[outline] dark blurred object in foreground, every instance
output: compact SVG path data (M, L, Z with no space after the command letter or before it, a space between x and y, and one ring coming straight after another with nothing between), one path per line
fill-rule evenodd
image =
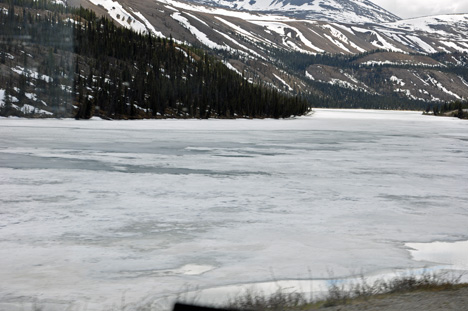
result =
M180 303L176 303L174 306L173 311L233 311L235 310L227 309L220 309L205 307L198 306L185 304Z

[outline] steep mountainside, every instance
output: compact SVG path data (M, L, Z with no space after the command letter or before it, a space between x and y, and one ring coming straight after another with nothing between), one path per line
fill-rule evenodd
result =
M367 90L372 94L391 94L396 97L431 102L459 100L467 97L464 81L468 81L463 54L468 52L468 14L436 16L400 21L356 25L349 22L332 22L293 18L284 15L259 13L242 10L235 10L174 0L139 1L135 0L121 0L117 2L110 0L81 0L86 4L107 12L117 22L123 26L165 37L173 36L177 40L196 46L209 48L222 57L229 66L252 81L273 86L283 91L328 96L317 88L309 86L311 79L339 87L357 91ZM359 72L364 71L379 75L384 67L396 67L393 73L385 69L386 93L381 87L373 86L374 81L355 83L351 80L337 77L331 72L340 71L339 63L326 65L333 67L321 73L314 68L314 63L299 67L284 66L292 56L300 62L307 61L307 55L359 55L382 49L388 52L368 57L352 66L363 67ZM412 72L435 84L430 87L415 77L416 87L409 92L391 81L391 77L412 80ZM408 54L427 55L449 53L449 57L420 61L418 57L408 60ZM271 7L291 7L305 3L299 1L277 2ZM320 12L330 14L334 11L321 2L309 2L323 4ZM219 2L226 6L239 7L240 1ZM250 2L248 9L255 5L259 7L267 2ZM366 5L368 1L350 2L356 5ZM360 81L360 77L356 75L355 80Z
M193 0L189 2L178 0L68 0L68 5L81 5L113 19L115 24L146 34L168 39L172 38L178 43L209 50L239 76L254 84L261 84L285 93L298 94L308 99L312 105L330 107L393 108L406 108L419 109L468 98L468 14L449 15L403 20L390 16L369 1L348 0L290 1L229 1ZM374 22L366 24L336 12L337 7L344 14L353 14ZM314 13L323 15L314 20L308 15L313 8ZM290 16L298 13L305 14L300 18ZM194 1L210 4L203 5Z
M240 10L278 13L287 16L315 20L356 23L370 23L391 22L400 20L400 18L367 0L223 0L219 1L211 0L188 0L191 2L223 7Z
M109 0L73 0L89 7L105 12L121 25L142 32L149 32L159 36L167 37L171 35L178 40L219 50L224 50L254 57L265 56L265 50L270 47L306 53L340 53L349 54L360 53L377 49L384 49L397 52L418 53L459 52L468 51L468 15L450 15L438 17L432 17L378 24L356 25L345 19L346 22L329 22L291 18L281 15L262 14L205 6L174 0L157 0L153 1L121 0L117 2Z
M156 38L119 27L109 20L96 17L91 11L80 9L70 9L32 0L22 0L22 7L10 5L4 7L0 0L0 116L25 116L36 117L45 116L87 118L97 115L106 118L118 119L137 118L234 118L238 117L255 118L273 117L278 118L304 114L309 110L305 100L249 83L218 60L200 50L177 44L171 39Z

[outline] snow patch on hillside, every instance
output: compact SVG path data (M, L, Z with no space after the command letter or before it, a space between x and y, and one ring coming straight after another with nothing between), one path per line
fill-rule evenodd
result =
M240 35L250 39L256 41L262 42L268 44L273 44L272 42L263 38L261 38L245 30L239 26L232 23L220 17L216 16L215 15L215 19L216 19L223 23L232 29Z
M359 91L360 90L366 92L367 92L367 90L363 88L353 84L347 81L342 80L338 79L331 79L329 83L328 81L329 84L338 86L344 88L350 89L355 91Z
M332 23L332 25L338 28L342 28L341 29L346 31L353 35L355 34L353 30L349 27L348 26L336 23Z
M37 95L33 93L25 93L25 96L29 99L33 101L37 101Z
M413 75L414 76L422 82L425 86L429 86L430 84L422 78L420 76L418 73L414 72Z
M207 35L199 30L195 27L189 23L188 19L182 16L181 13L177 12L170 15L174 20L178 21L181 25L192 33L196 38L199 41L203 44L210 48L214 49L225 50L230 50L231 48L225 45L220 45L213 41L209 39Z
M347 53L351 53L351 51L345 47L342 43L337 40L334 39L328 35L324 34L325 37L335 45L341 49L347 52Z
M293 88L288 84L281 78L277 75L273 73L273 74L275 77L276 78L284 85L290 90L288 91L293 91Z
M137 20L127 11L123 7L120 3L115 1L109 0L90 0L90 2L98 6L100 6L107 10L109 15L117 22L122 26L126 28L132 29L137 32L143 33L147 33L147 29L146 25L141 22Z
M315 79L306 69L305 74L306 78L311 79L309 80L315 81Z
M356 84L360 84L360 82L352 75L348 73L344 72L341 73L349 79Z
M242 76L242 73L236 69L233 65L226 61L223 61L224 64L231 70L235 72L241 76Z
M42 109L40 109L31 105L27 104L22 105L21 107L13 103L17 103L19 102L18 98L11 96L10 95L11 107L25 114L31 114L29 113L40 114L44 114L50 116L54 114L50 112ZM5 106L5 102L6 92L4 89L0 89L0 108L3 108ZM25 95L28 99L36 101L38 97L34 94L30 93L26 93Z
M405 82L403 82L403 79L399 79L398 77L394 76L393 75L390 79L390 81L391 81L402 86L405 86Z
M376 36L377 40L374 40L371 44L381 49L387 50L395 52L400 52L404 53L404 51L398 48L391 44L387 41L379 34L376 32L372 31L372 33Z
M441 83L434 78L430 76L429 75L428 79L430 82L440 90L456 98L456 99L460 99L462 98L458 95L449 90Z
M143 22L149 31L156 36L163 38L165 37L161 32L157 31L151 23L139 12L133 11L133 14L143 21Z
M236 52L249 58L249 57L252 58L251 54L261 59L266 60L264 57L257 53L253 50L250 49L244 45L243 45L237 41L226 34L222 32L215 29L213 30L225 38L229 41L233 43L243 49L243 50L236 49Z
M192 14L185 12L184 12L185 14L195 20L196 20L202 24L208 27L210 26L205 22L199 18Z
M468 48L465 48L461 47L454 42L442 41L441 42L441 43L448 47L452 48L457 51L460 52L464 53L468 53Z
M51 116L54 114L50 112L42 109L40 109L28 104L25 104L21 107L16 106L15 108L25 114L43 114Z
M468 83L463 77L459 76L460 79L464 85L468 87Z
M284 23L278 22L254 21L250 21L250 23L262 26L268 29L268 30L276 33L283 37L287 36L291 37L291 33L293 32L297 35L297 39L303 43L306 46L311 49L315 52L321 53L326 52L316 46L309 40L305 37L303 33L296 28ZM306 53L312 53L309 51L298 48L298 50L302 50Z
M50 76L43 74L38 73L38 72L28 69L26 69L20 66L16 66L15 68L11 68L12 71L20 75L26 75L31 78L38 80L39 79L44 81L48 83L53 81L53 80Z
M411 90L407 89L404 89L398 88L394 90L394 92L399 93L401 93L405 95L405 96L414 100L418 100L419 99L415 96L411 94Z
M420 38L413 35L409 35L405 38L407 38L413 42L415 44L421 48L421 49L430 54L439 52L436 50L427 43L425 42L421 39Z

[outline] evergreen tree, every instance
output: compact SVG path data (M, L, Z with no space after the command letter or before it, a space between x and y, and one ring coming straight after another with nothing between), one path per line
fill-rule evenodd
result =
M463 109L462 103L460 102L459 101L458 106L457 117L460 119L464 119L466 118L465 113Z

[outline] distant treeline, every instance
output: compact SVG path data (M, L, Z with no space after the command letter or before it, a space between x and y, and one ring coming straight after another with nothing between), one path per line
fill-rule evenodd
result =
M373 67L371 66L362 66L359 62L360 59L366 56L388 51L379 49L351 55L343 54L307 54L296 51L289 51L271 48L268 50L272 58L276 60L277 65L290 72L299 76L303 76L308 67L315 64L323 65L343 69L353 69L356 73L361 81L370 86L385 90L389 89L388 81L386 81L385 68L402 68L404 69L427 68L423 65L405 64L384 64ZM314 107L345 108L385 109L423 110L429 106L431 110L436 109L442 109L440 102L430 102L412 99L392 91L380 94L375 94L361 90L355 90L344 88L340 86L322 82L312 81L308 80L311 92L305 96L312 102ZM447 53L436 53L428 56L435 60L447 65L443 67L437 67L437 71L453 73L468 80L468 68L462 66L450 65L450 63L446 63ZM468 55L465 53L453 53L449 55L464 59L468 62Z
M456 117L462 119L468 119L468 102L455 101L455 102L450 103L446 103L432 107L432 112L437 116L451 116ZM429 106L426 110L426 112L430 112L431 110Z
M314 107L321 108L341 108L364 109L397 110L424 110L428 105L432 108L434 104L419 100L414 100L404 97L399 97L396 93L389 96L384 96L376 94L372 94L362 91L354 90L333 85L314 81L310 81L309 84L314 88L324 95L317 99L317 95L313 94L309 95L309 100L314 103Z
M358 69L363 66L358 61L366 56L385 52L389 52L386 50L378 49L355 54L332 54L328 53L314 54L307 54L297 51L289 51L271 48L269 50L270 54L278 60L278 63L297 72L304 72L310 65L317 64L325 65L334 67ZM453 72L468 77L468 68L463 66L449 65L445 62L447 55L461 57L465 59L468 63L468 56L466 53L458 52L449 53L445 52L440 52L432 54L425 55L439 62L443 63L447 66L437 68L438 70L446 72ZM409 64L401 64L383 63L377 66L379 68L393 67L400 68L427 68L423 65ZM423 55L414 53L410 55Z
M306 100L297 96L291 96L247 82L242 76L228 69L223 63L201 50L178 44L171 38L157 38L117 26L109 19L97 17L94 12L81 8L77 9L67 8L42 0L10 0L7 7L9 11L0 13L0 60L3 65L7 64L6 55L14 55L15 65L25 69L23 74L0 73L0 88L6 89L6 104L0 113L6 114L12 111L11 98L15 97L19 99L18 105L29 100L25 96L26 92L40 92L50 111L59 116L75 116L79 118L89 118L94 115L112 118L172 117L203 118L231 118L235 117L262 118L268 117L279 118L305 114L310 108ZM37 71L51 79L39 79L26 72L32 63ZM17 56L23 54L33 55L33 60Z

